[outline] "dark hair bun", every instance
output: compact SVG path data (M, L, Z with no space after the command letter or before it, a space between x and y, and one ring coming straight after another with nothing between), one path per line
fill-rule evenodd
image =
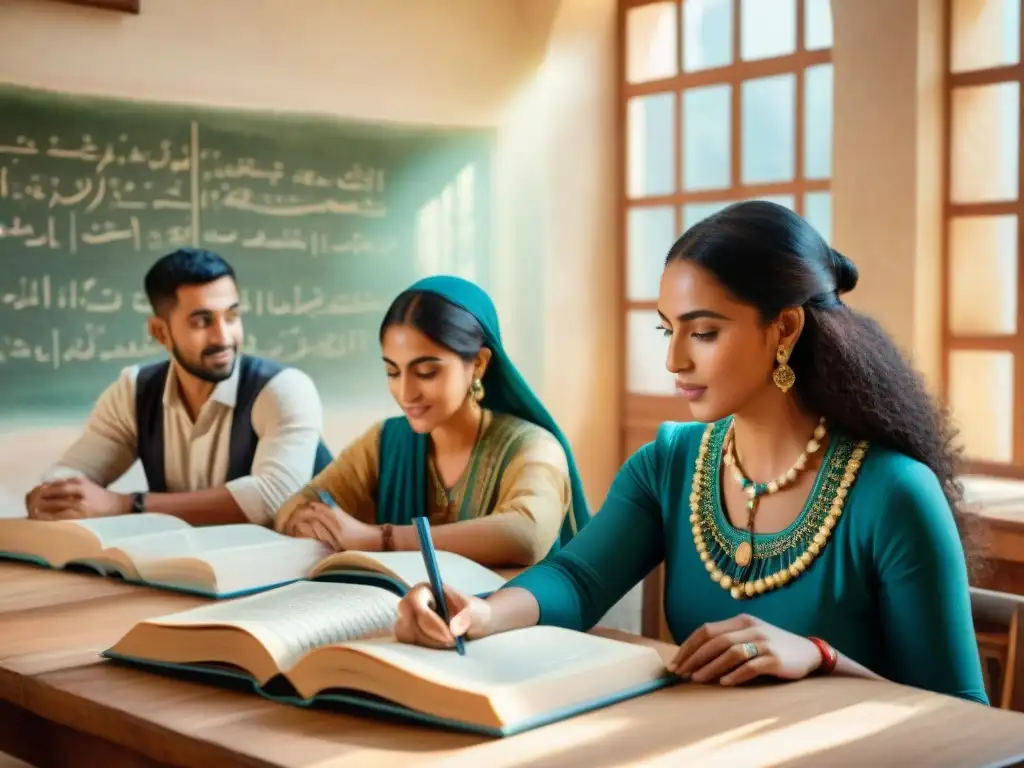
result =
M830 249L830 253L832 265L832 269L836 282L836 289L838 293L843 294L851 291L856 287L859 277L859 273L854 263L844 255L834 249Z

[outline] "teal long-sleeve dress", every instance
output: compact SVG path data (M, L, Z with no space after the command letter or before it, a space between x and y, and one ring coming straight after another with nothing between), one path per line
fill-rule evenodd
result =
M971 616L967 571L960 538L937 476L925 465L897 452L832 434L811 495L794 523L779 533L754 535L754 558L744 570L733 557L747 533L732 526L721 504L721 455L729 419L712 424L663 424L655 441L639 449L620 470L598 515L565 549L510 581L506 586L528 589L540 604L540 623L585 631L658 564L665 561L665 614L673 639L680 644L701 625L746 613L797 635L821 637L845 655L891 681L988 704ZM692 482L700 464L697 488Z

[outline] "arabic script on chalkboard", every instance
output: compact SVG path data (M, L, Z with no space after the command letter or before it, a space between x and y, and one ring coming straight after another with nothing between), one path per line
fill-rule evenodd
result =
M24 249L47 248L77 253L79 249L125 242L134 252L161 252L185 245L214 247L232 243L244 249L305 252L312 256L384 256L398 247L395 239L377 238L356 226L340 238L335 224L324 226L323 215L369 220L385 218L385 171L356 162L335 177L309 168L288 169L281 160L262 168L254 158L225 158L225 150L200 148L198 126L193 123L189 143L179 144L165 138L155 147L138 146L125 132L102 146L86 133L72 149L55 135L43 140L18 134L11 139L0 135L0 146L0 202L22 211L5 221L0 215L0 237L19 241ZM204 212L214 213L221 211L255 213L260 223L231 229L201 228ZM141 217L141 212L173 214L169 217ZM267 219L286 221L274 230L266 223ZM68 162L55 174L52 159Z

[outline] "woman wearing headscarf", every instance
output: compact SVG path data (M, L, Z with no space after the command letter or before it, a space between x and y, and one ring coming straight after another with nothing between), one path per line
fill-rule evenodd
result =
M591 519L568 441L503 349L496 307L479 286L452 276L433 276L417 282L395 299L381 324L379 338L390 391L405 414L376 424L344 449L334 461L279 510L274 528L289 535L321 539L340 550L381 551L419 549L412 518L426 514L432 523L434 546L491 567L532 565L566 544ZM325 504L325 492L337 506Z

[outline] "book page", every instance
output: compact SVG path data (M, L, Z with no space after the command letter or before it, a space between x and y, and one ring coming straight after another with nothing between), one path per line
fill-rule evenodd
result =
M656 652L649 648L593 635L550 626L538 626L498 634L465 643L466 656L459 656L455 650L439 650L392 641L355 642L348 645L422 678L447 686L484 694L492 692L496 688L539 682L546 678L577 677L588 674L600 675L602 670L628 659L650 657L655 671L663 671L664 665Z
M202 554L202 560L208 564L214 576L216 591L220 594L227 594L280 584L306 578L315 564L333 550L328 544L312 539L291 537L274 534L278 538L246 546L230 547L207 551Z
M291 539L264 527L252 524L231 524L167 530L133 538L118 547L134 561L171 557L201 557L205 554L232 548L244 548Z
M306 577L312 567L332 550L330 546L316 540L290 537L253 524L236 524L189 529L133 539L117 549L124 552L135 565L142 580L174 588L194 589L219 595L227 595L274 586Z
M227 626L239 628L254 636L262 643L281 669L286 670L310 649L328 644L390 634L397 618L398 597L383 589L359 585L312 582L299 582L248 597L204 606L168 616L147 620L151 624L174 626Z
M16 554L38 559L55 567L62 567L69 559L84 553L95 554L101 549L92 536L62 521L39 520L21 517L0 519L0 552L7 554Z
M386 640L349 642L340 647L388 665L383 669L371 664L336 661L339 672L332 681L329 666L318 671L318 681L301 681L302 688L353 688L394 701L400 705L434 716L493 727L519 727L546 717L589 709L616 698L636 695L678 680L668 673L662 659L654 648L554 627L531 627L467 642L465 656L459 656L455 650L437 650ZM325 657L333 651L329 647L321 652Z
M337 553L329 557L316 569L317 574L329 573L333 570L374 570L392 574L409 587L422 582L430 582L422 554L418 551L378 552L352 552ZM474 595L496 591L506 583L505 579L487 568L463 556L443 551L437 551L436 556L443 583L465 594Z
M111 547L122 541L136 537L171 531L190 529L190 524L179 518L161 513L141 513L139 514L128 514L99 518L61 522L88 530L95 535L103 547Z

